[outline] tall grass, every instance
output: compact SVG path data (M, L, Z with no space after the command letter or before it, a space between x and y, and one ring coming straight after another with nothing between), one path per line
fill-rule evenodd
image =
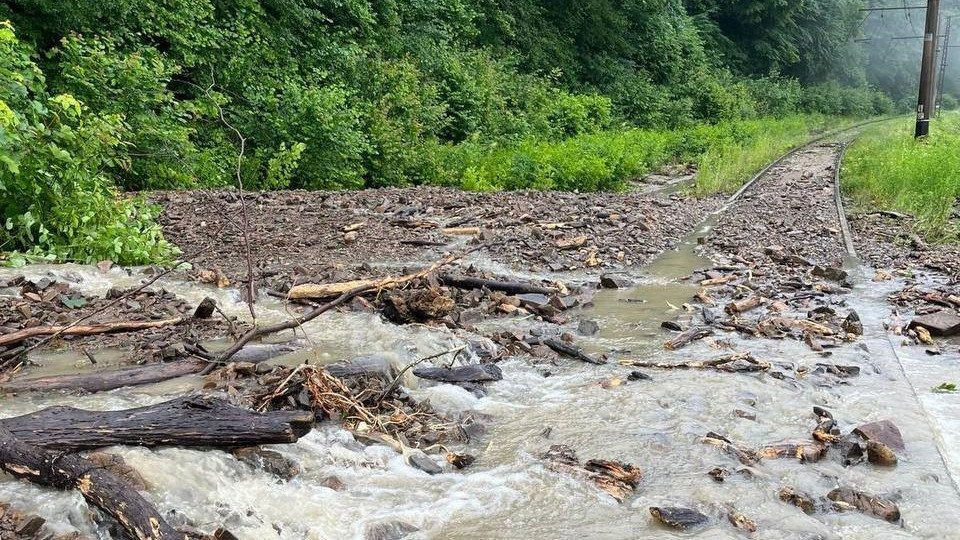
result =
M848 151L842 172L844 192L854 200L854 209L889 209L916 215L918 231L931 240L956 239L957 225L950 226L950 216L960 197L960 113L945 113L942 118L932 123L930 137L924 141L915 141L913 137L913 119L877 125L867 129Z
M804 115L775 119L728 121L711 125L706 124L672 131L660 131L636 129L606 131L576 136L560 141L527 141L505 146L493 146L468 143L441 148L440 160L445 170L439 177L439 183L479 191L524 189L582 191L622 190L633 180L669 163L695 163L701 167L694 190L699 195L735 190L751 175L784 151L808 138L826 125L827 119L821 116Z

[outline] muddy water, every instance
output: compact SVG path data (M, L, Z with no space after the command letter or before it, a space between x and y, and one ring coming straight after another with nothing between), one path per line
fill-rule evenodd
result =
M939 539L960 537L960 499L940 453L957 472L960 425L956 397L930 393L930 387L950 379L951 369L889 342L880 324L886 313L886 286L860 287L851 302L866 323L866 351L853 346L836 351L830 362L861 365L863 372L846 386L818 386L816 380L783 381L764 375L648 370L653 379L604 390L598 382L630 371L614 364L598 367L569 362L556 366L536 366L523 358L503 362L504 380L491 386L483 399L450 385L423 386L413 392L445 411L479 410L491 417L486 436L468 450L480 459L463 472L430 476L405 464L401 456L385 447L359 445L344 431L332 425L321 426L298 443L276 449L301 463L303 474L287 484L249 468L225 453L174 449L116 449L153 484L147 496L163 510L181 512L202 530L224 525L244 539L361 539L370 524L399 520L421 529L409 538L432 539L623 538L744 538L721 515L719 505L731 503L759 524L752 538ZM705 340L673 354L663 350L659 321L673 318L694 291L672 279L706 263L686 245L659 258L636 289L600 293L583 316L599 321L602 332L582 342L594 352L612 352L611 357L677 360L723 355ZM698 439L711 430L752 445L806 437L813 427L812 405L830 407L845 430L863 422L891 417L903 431L907 447L897 468L886 470L866 465L846 469L830 457L807 466L793 460L766 461L754 467L752 479L735 476L718 485L705 474L716 465L738 470L740 465ZM385 353L399 364L455 346L461 338L444 331L386 325L367 315L332 314L311 323L305 330L314 347L306 359L325 362L368 353ZM563 443L575 448L581 457L617 459L640 466L646 475L636 495L620 505L587 483L546 470L536 457L551 445ZM808 516L776 499L776 489L786 484L819 496L840 484L897 497L905 520L901 527L855 513ZM194 381L182 380L151 387L87 396L26 396L0 403L0 416L11 416L61 402L88 408L122 408L156 402L196 388ZM86 507L77 494L53 492L8 479L0 480L0 497L50 518L62 528L75 527L93 534ZM738 351L750 351L762 359L810 366L824 359L793 341L741 340L724 334ZM690 533L674 533L653 524L646 509L653 504L696 507L714 518L712 526ZM84 279L79 288L102 292L113 285L132 285L138 278L116 270L104 275L90 268L37 268L27 273L74 271ZM241 315L245 309L235 294L173 279L163 285L194 301L214 293L230 313ZM43 357L39 371L70 369L80 358L68 352ZM286 317L282 305L266 300L260 311L264 322ZM734 408L757 415L755 422L733 415ZM326 487L333 476L345 484L342 492Z

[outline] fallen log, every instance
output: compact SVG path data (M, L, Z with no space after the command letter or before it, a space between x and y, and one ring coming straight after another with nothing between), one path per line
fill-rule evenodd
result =
M77 489L89 504L98 508L116 520L130 536L139 540L187 540L187 535L174 529L153 506L149 503L133 488L102 468L75 454L64 455L40 449L17 439L12 432L0 425L0 469L16 477L28 480L34 483L63 490Z
M700 340L713 334L711 329L704 327L693 327L681 333L672 339L665 342L664 347L669 350L677 350L695 341Z
M314 413L301 411L277 411L261 414L237 407L219 399L199 396L181 398L151 406L115 411L89 411L66 406L51 407L30 414L0 420L0 428L8 430L20 441L43 448L68 452L92 449L115 445L201 447L230 448L295 442L312 428Z
M0 383L0 393L18 393L43 391L76 390L91 393L107 391L123 387L153 384L176 378L199 373L210 365L209 361L201 359L187 359L170 362L163 362L127 367L108 371L18 379ZM286 344L252 344L241 350L233 359L238 362L259 363L296 350L297 346Z
M466 276L457 276L445 274L438 277L440 281L444 285L461 289L479 289L486 288L490 290L500 291L510 295L523 294L539 294L550 295L556 293L557 289L517 282L500 281Z
M601 490L607 493L620 503L637 488L643 477L641 470L633 465L617 461L593 459L581 464L574 450L566 445L553 445L542 457L547 463L547 468L556 472L590 480Z
M501 370L496 364L488 363L486 364L479 364L463 365L450 368L440 367L429 367L417 368L413 370L413 374L418 378L448 383L477 383L490 382L502 380L503 376Z
M320 299L331 298L339 296L355 289L368 288L372 289L377 284L379 280L352 280L352 281L322 284L302 284L292 287L288 292L286 297L292 299ZM389 284L382 288L393 288Z
M757 360L749 353L736 353L702 361L668 362L630 360L621 360L620 364L626 366L645 368L676 369L711 369L729 372L750 372L765 371L771 368L770 363Z
M186 320L183 316L174 318L154 321L117 321L88 325L62 326L38 326L0 335L0 346L18 344L29 338L55 335L82 336L134 331L164 327L178 324Z
M606 363L603 360L597 359L585 353L581 348L568 344L556 339L546 339L542 343L558 353L581 361L597 365L602 365Z

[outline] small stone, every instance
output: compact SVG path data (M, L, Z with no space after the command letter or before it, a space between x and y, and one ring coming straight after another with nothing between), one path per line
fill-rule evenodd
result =
M349 244L355 243L358 237L358 232L354 231L350 231L343 235L343 239L344 243Z
M890 447L880 442L870 439L867 443L867 451L868 461L876 465L885 466L896 466L898 462L897 456Z
M842 324L842 328L846 333L858 336L862 336L864 331L862 323L856 311L851 310L847 317L845 319Z
M446 458L449 463L459 470L465 468L473 463L476 459L473 455L462 453L454 453L452 452L447 454Z
M401 521L390 521L371 524L367 525L364 535L364 540L401 540L413 533L419 531L419 528Z
M620 289L629 288L632 284L631 280L625 276L616 274L605 274L600 277L600 287L608 289Z
M893 501L848 488L837 488L828 493L827 497L834 502L834 508L841 510L856 509L867 514L892 522L900 521L901 514L899 508Z
M663 524L669 527L683 530L698 527L706 524L710 520L707 516L700 512L692 509L680 507L650 507L649 510L652 516Z
M780 500L798 507L806 514L813 514L816 510L816 505L814 499L809 495L805 493L789 487L785 487L779 490L778 495Z
M407 459L410 465L427 473L432 475L442 473L442 468L437 463L422 451L413 448L408 454Z
M649 375L644 373L640 371L633 371L628 375L627 379L628 381L649 380L653 380Z
M600 328L598 323L593 320L583 319L579 321L577 332L581 335L586 336L591 336L597 333Z
M848 277L848 273L840 268L832 267L814 266L811 273L816 276L822 277L829 280L839 282L844 280Z

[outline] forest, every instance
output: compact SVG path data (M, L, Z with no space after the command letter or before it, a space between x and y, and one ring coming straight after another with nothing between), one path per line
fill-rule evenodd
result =
M785 140L839 118L909 113L915 105L918 44L881 39L907 30L914 20L888 14L864 18L862 0L808 0L792 2L685 0L414 0L108 0L95 5L78 0L4 0L0 6L0 197L0 250L55 260L141 262L166 260L173 252L154 224L156 210L121 192L243 185L247 190L344 189L431 184L478 190L512 189L617 190L628 179L670 161L695 161L707 151L772 138ZM956 105L956 76L942 102L947 109ZM854 40L863 34L877 37L872 43Z

